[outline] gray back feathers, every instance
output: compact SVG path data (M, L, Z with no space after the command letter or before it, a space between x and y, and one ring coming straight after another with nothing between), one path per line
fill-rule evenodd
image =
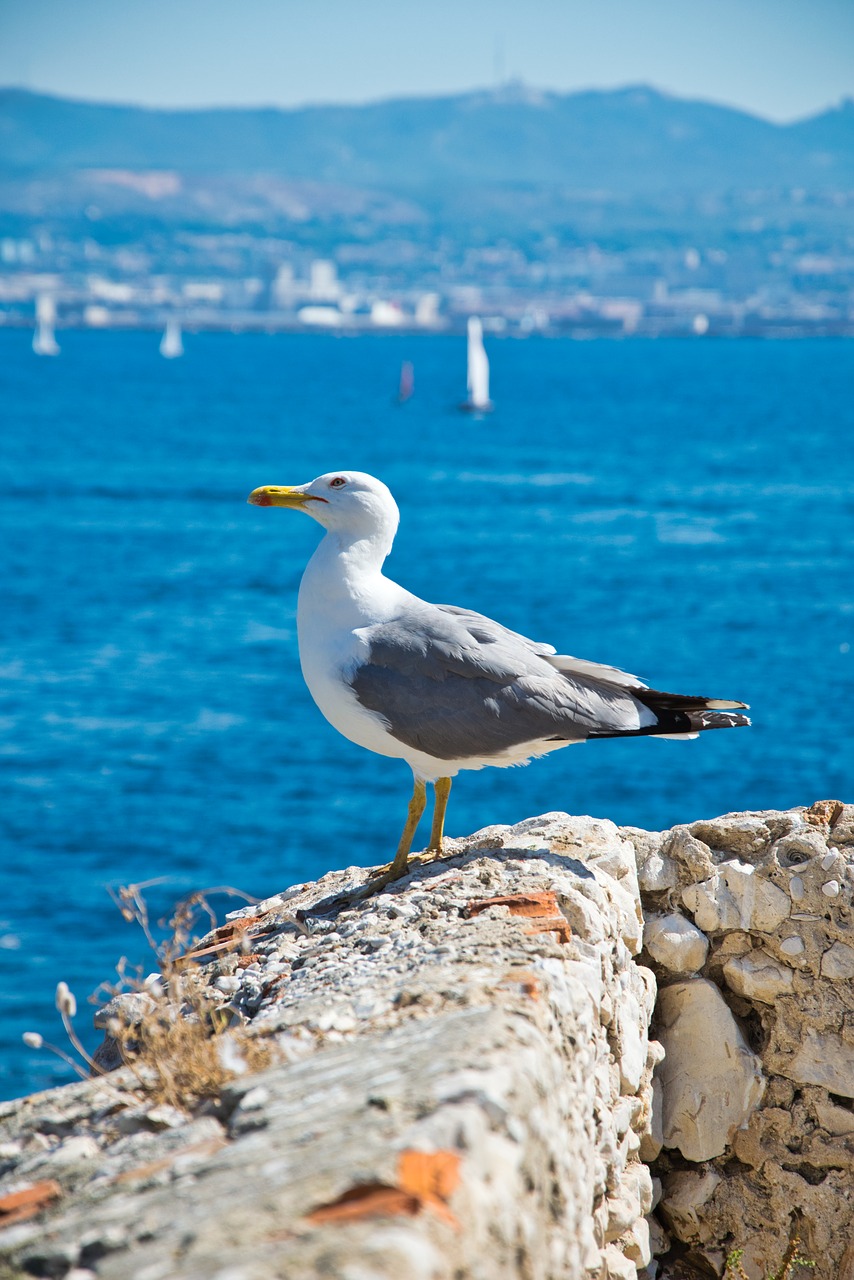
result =
M580 741L597 732L618 734L656 723L656 718L623 683L607 681L608 668L601 668L604 678L595 678L596 663L581 663L584 673L559 670L548 660L555 653L551 646L538 644L481 615L462 609L418 602L395 620L370 627L363 634L370 648L367 661L355 669L349 680L362 706L384 717L394 738L441 761L496 755L507 749L549 740ZM613 672L624 681L632 678Z

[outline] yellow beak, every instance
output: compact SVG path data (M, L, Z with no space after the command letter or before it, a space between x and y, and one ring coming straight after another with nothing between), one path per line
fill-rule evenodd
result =
M247 500L251 504L261 506L278 506L296 509L304 509L309 502L316 501L325 502L326 499L309 494L296 487L286 486L262 486L252 491Z

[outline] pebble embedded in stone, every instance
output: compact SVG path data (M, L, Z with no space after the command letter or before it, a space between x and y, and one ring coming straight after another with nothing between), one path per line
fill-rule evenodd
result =
M672 913L664 916L648 916L644 927L643 940L645 949L655 961L670 972L676 974L686 974L698 971L705 963L709 946L708 939L703 932L683 916Z
M661 1022L660 1037L666 1051L661 1076L664 1094L663 1125L665 1148L677 1147L686 1159L697 1162L711 1159L724 1153L733 1132L747 1120L761 1098L765 1086L760 1060L750 1051L732 1014L715 984L703 979L694 979L667 986L659 993L658 1016Z

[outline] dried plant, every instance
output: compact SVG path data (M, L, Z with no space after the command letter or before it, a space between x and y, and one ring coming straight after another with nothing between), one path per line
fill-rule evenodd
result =
M216 919L208 899L214 892L255 900L227 886L193 893L176 904L170 917L153 925L143 892L158 881L150 881L109 891L125 920L140 927L158 962L158 972L147 979L128 976L125 957L117 965L117 982L101 985L92 999L96 1004L120 996L138 996L131 1010L119 1010L106 1027L124 1063L132 1070L139 1095L155 1103L190 1111L204 1101L218 1098L225 1084L237 1076L262 1069L274 1060L272 1045L250 1034L242 1024L231 1025L231 1012L223 1009L212 996L193 952L198 924L203 921L207 929L216 928ZM23 1039L32 1048L47 1048L69 1063L81 1076L106 1074L105 1070L87 1053L73 1025L77 1003L66 982L57 984L56 1005L71 1044L89 1068L88 1073L64 1051L44 1041L40 1034L27 1031ZM249 945L236 929L232 949L239 950ZM155 930L164 931L159 940Z

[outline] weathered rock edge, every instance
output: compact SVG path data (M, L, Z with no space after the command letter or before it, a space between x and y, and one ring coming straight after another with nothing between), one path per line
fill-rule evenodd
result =
M39 1216L0 1229L0 1253L12 1275L259 1280L286 1275L366 1277L610 1277L631 1280L663 1254L664 1276L691 1265L721 1270L726 1250L743 1245L749 1274L760 1276L778 1264L794 1221L819 1277L836 1275L852 1231L854 1053L852 879L854 875L854 807L828 803L785 813L738 814L661 833L616 828L609 822L551 814L454 842L449 855L364 903L339 909L329 903L342 889L364 883L364 871L336 872L253 907L252 954L215 957L206 965L212 991L253 1029L276 1037L283 1063L228 1087L217 1113L192 1117L115 1096L130 1082L125 1068L109 1077L0 1106L0 1196L51 1179L62 1193ZM366 1183L397 1187L412 1152L446 1170L436 1194L397 1199L398 1214L320 1223L309 1215ZM656 989L653 968L662 987L653 1025L669 1052L648 1037ZM292 922L297 912L310 922L308 938ZM511 895L515 902L482 906L484 899Z

